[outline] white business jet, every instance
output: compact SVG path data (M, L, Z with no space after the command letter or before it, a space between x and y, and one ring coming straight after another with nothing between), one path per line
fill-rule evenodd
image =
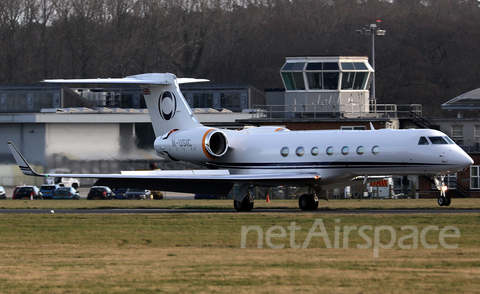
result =
M156 137L154 148L156 153L163 158L201 165L207 169L183 171L173 171L123 172L119 174L41 174L34 171L12 142L7 142L20 168L25 175L52 177L98 178L96 185L154 189L169 191L221 195L227 195L235 183L241 185L233 200L236 211L250 211L253 207L253 200L249 192L252 186L270 187L282 185L304 187L308 192L300 197L299 205L302 210L317 210L319 198L326 198L324 189L349 185L360 177L366 182L369 177L384 175L424 175L443 176L469 167L474 161L445 134L439 131L427 129L391 130L390 129L353 131L329 130L307 131L291 131L285 128L261 127L233 131L203 126L196 118L179 89L180 83L204 82L208 80L176 78L172 73L154 73L136 75L118 79L57 79L43 81L49 83L83 83L136 84L141 85ZM441 205L450 205L450 200L443 191L437 201Z

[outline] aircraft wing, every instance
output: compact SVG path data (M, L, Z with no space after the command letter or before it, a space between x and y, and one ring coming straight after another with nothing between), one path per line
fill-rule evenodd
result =
M221 195L227 195L235 183L242 183L247 182L253 185L265 186L288 185L290 184L299 185L318 182L322 178L320 174L316 173L285 173L263 174L230 174L228 170L202 170L168 171L155 170L149 171L124 171L119 174L45 174L39 173L34 170L12 142L7 142L12 153L23 174L31 176L46 177L99 178L94 185L102 186L130 188L139 188L189 193Z

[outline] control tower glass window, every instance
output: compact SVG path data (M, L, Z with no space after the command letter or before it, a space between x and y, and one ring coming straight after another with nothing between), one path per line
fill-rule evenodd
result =
M287 90L305 90L305 83L303 74L303 70L305 66L305 62L299 62L295 63L286 63L282 69L282 77L284 81Z
M323 89L323 77L321 72L307 72L307 78L310 91L311 90L319 90Z
M338 90L339 67L338 63L330 62L309 62L305 68L308 85L310 90Z
M338 90L338 86L339 74L338 72L325 72L323 73L324 83L324 89L331 90Z
M342 74L342 79L341 90L364 90L367 83L368 77L369 72L367 67L364 63L360 63L342 62L341 65L343 71ZM364 69L367 72L363 72Z

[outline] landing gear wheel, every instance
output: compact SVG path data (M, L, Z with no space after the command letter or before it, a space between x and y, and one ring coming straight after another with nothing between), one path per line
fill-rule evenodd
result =
M441 196L437 199L437 203L441 206L445 206L447 202L446 197Z
M318 199L316 196L309 194L304 194L300 196L299 201L299 205L300 209L304 211L311 210L316 210L318 207Z
M451 203L451 198L449 197L444 197L446 198L446 202L445 202L444 206L449 206Z
M234 200L234 207L236 211L250 211L252 210L254 205L254 201L248 198L250 197L247 196L245 197L244 197L243 201L240 201Z

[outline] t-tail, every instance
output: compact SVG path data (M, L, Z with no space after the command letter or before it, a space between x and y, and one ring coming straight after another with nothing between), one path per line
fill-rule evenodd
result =
M143 93L155 133L156 137L162 136L173 130L183 130L196 128L202 126L194 115L191 109L188 105L180 90L179 85L183 83L208 82L206 79L178 78L174 75L169 73L149 73L130 76L124 78L80 79L64 79L44 80L44 82L53 83L86 84L135 84L140 85L143 89Z

